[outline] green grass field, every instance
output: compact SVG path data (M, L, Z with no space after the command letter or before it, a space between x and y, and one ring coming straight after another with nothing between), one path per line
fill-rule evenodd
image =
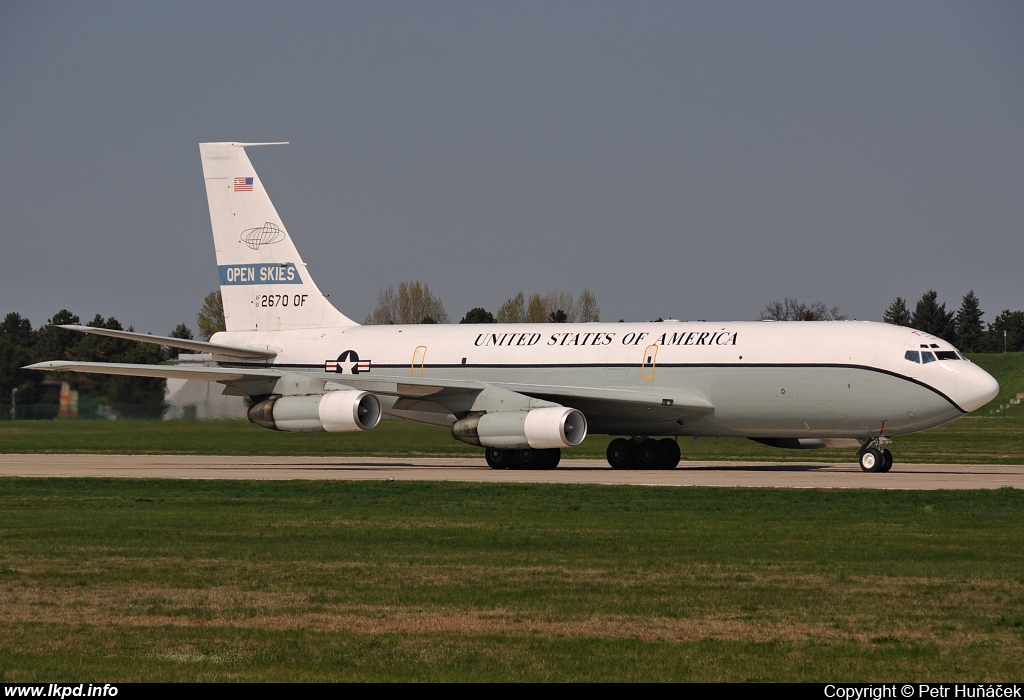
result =
M1020 680L1024 669L1024 491L923 491L725 489L390 482L283 482L0 478L0 681L288 680L739 681Z

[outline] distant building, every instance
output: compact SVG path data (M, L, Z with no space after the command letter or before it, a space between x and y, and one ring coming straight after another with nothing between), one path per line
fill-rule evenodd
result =
M167 379L166 384L166 398L167 408L164 413L164 419L216 419L245 418L248 406L244 397L221 395L223 386L215 382L175 379ZM207 353L181 353L178 357L178 364L188 366L213 366L212 355Z

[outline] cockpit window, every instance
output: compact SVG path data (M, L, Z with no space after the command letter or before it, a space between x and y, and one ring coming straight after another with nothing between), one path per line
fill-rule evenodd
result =
M959 360L961 359L957 353L953 351L936 351L936 356L938 360Z
M912 362L920 363L920 355L918 351L905 351L905 359Z
M925 364L935 361L935 356L930 352L922 352L922 363Z

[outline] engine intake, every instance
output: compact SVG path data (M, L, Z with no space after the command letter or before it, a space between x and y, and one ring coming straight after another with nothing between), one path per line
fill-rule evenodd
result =
M585 416L579 410L563 407L548 407L522 411L510 411L492 412L465 418L456 422L451 429L454 438L472 445L510 449L521 449L525 448L544 449L578 446L584 439L588 430Z
M381 416L381 409L378 399L369 392L353 390L338 390L316 395L274 397L255 404L246 412L250 422L269 429L288 432L345 432L371 429L377 425Z

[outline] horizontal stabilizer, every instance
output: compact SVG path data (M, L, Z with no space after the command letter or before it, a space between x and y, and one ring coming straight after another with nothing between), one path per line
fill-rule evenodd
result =
M27 369L45 371L69 371L85 373L147 377L156 378L193 380L219 382L243 381L258 379L277 379L284 375L282 371L269 369L225 368L219 367L185 367L178 365L156 365L62 361L46 361L23 367Z
M85 333L124 339L185 349L200 352L206 352L238 358L253 359L272 359L278 354L274 350L226 345L190 339L184 339L125 331L77 325L60 325L59 328Z

